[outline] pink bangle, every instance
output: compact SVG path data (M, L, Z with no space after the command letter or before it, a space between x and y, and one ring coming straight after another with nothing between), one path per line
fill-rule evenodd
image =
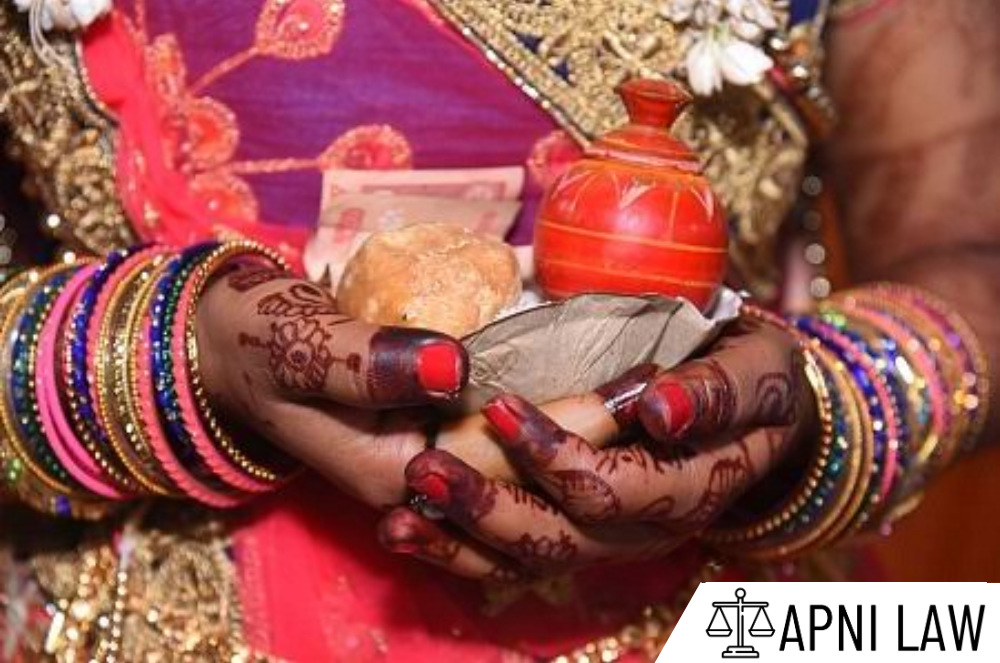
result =
M881 406L887 435L887 441L882 466L881 481L878 488L880 504L884 504L891 492L896 479L899 444L899 425L893 405L893 398L879 371L869 356L857 348L851 339L828 324L826 334L839 346L838 350L850 361L856 364L864 370Z
M947 403L946 395L939 369L915 334L907 330L891 316L856 299L845 297L837 302L853 314L882 330L895 341L900 349L912 356L922 377L926 381L931 409L931 430L935 439L940 440L946 435L949 428L951 415ZM927 450L915 450L918 460L926 462Z
M126 500L129 495L107 480L99 466L87 452L82 442L76 435L62 407L54 362L58 356L57 345L67 313L75 307L82 290L99 266L94 263L81 269L66 285L64 290L56 301L41 333L36 371L36 397L43 429L53 451L66 470L86 489L99 496L115 500Z
M163 247L152 247L135 252L120 263L108 277L98 295L87 328L87 372L92 376L97 373L96 364L98 357L101 326L107 314L110 302L124 280L133 270L137 266L158 255L168 253L167 249ZM89 383L92 404L99 402L96 380L91 379ZM107 422L101 422L105 427Z
M231 508L239 505L245 500L233 495L220 493L196 479L191 473L186 470L173 451L160 422L155 398L153 394L151 344L150 334L151 320L147 315L140 326L138 342L136 342L138 371L136 377L139 396L139 408L146 427L153 453L171 480L189 497L204 504L218 508Z
M199 289L198 281L206 277L197 275L188 279L183 287L175 316L171 344L172 354L176 359L173 363L174 380L182 421L198 454L213 473L217 475L222 481L236 489L252 493L264 493L274 490L274 484L258 480L245 473L220 453L202 422L194 396L191 390L191 378L188 367L187 341L190 315ZM233 259L251 257L255 255L248 249L223 248L206 258L205 263L196 269L200 272L205 269L214 270Z

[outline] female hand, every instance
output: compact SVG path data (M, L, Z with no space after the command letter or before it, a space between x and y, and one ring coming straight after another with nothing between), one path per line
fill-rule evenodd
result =
M703 357L656 376L645 388L635 388L647 379L626 378L579 402L578 407L614 413L614 426L595 437L565 430L534 406L511 394L492 400L483 410L498 439L533 491L512 483L488 478L441 449L422 452L406 467L409 487L447 520L438 523L404 507L394 510L382 521L381 538L390 550L412 554L464 576L503 582L561 572L599 563L632 561L665 555L712 522L751 487L788 458L797 441L807 439L815 418L813 395L806 381L795 341L782 329L753 320L743 320ZM604 449L596 448L641 423L640 441Z
M403 470L408 460L425 448L426 437L421 428L426 419L417 409L402 413L394 409L449 400L459 393L467 378L468 359L460 342L430 331L376 327L338 314L333 297L325 289L278 271L241 269L219 279L209 287L198 309L197 332L204 381L215 404L228 422L256 432L315 469L345 491L372 505L398 504L404 497Z

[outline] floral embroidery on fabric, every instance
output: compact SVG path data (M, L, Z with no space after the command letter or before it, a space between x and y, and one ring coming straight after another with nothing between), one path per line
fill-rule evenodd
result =
M297 60L323 56L332 50L342 30L345 8L343 0L266 0L261 10L250 47L217 63L196 81L189 84L183 53L176 36L168 33L149 38L141 20L133 27L139 43L149 43L144 52L147 82L157 98L166 163L189 178L190 191L214 216L251 222L256 221L260 206L252 187L237 173L276 172L322 168L328 154L313 158L233 162L241 139L237 114L221 101L202 93L208 86L258 56ZM359 136L362 140L350 140L336 147L335 162L371 163L373 167L407 167L412 161L412 152L406 140L386 127ZM144 8L140 1L136 10Z
M190 183L191 189L213 214L217 214L225 218L232 218L252 220L257 218L258 212L258 204L255 196L249 184L237 176L224 172L207 172L193 178Z
M340 168L374 170L391 170L413 168L413 151L407 139L401 132L387 125L362 125L349 130L336 139L323 153L318 160L320 169Z
M256 29L256 48L263 54L285 59L303 59L324 55L331 50L343 27L344 7L342 0L268 0L261 14Z

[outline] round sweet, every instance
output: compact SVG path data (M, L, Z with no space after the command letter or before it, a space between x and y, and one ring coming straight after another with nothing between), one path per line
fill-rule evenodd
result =
M475 331L494 320L502 310L516 303L522 291L517 262L513 250L504 243L453 224L428 223L375 233L361 248L348 264L339 285L337 296L339 309L344 314L376 324L429 329L460 337Z

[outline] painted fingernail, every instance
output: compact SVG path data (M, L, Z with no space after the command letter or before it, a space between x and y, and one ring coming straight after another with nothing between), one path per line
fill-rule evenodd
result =
M519 439L522 427L521 418L512 408L505 398L501 396L491 400L482 409L483 414L505 441L515 441Z
M451 500L450 485L446 476L432 471L420 472L409 478L409 485L413 490L421 495L433 506L441 508L446 507Z
M696 409L689 390L681 383L670 380L664 380L654 385L643 394L639 416L648 432L661 440L670 440L682 438L694 422Z
M451 519L460 521L466 518L476 519L492 507L492 497L488 499L487 482L479 473L459 459L446 452L435 450L430 450L421 453L410 462L405 471L407 485L413 491L423 496L427 505L439 509Z
M637 420L639 399L644 390L660 370L656 364L643 364L633 368L616 379L598 388L596 392L604 401L605 408L611 413L621 430L629 429Z
M416 554L423 549L426 538L427 525L420 517L404 508L400 508L387 515L379 525L378 534L381 545L391 552L399 554Z
M466 374L467 358L463 350L457 344L445 341L435 341L421 347L417 351L417 377L422 387L430 393L451 396L457 394L464 385Z

